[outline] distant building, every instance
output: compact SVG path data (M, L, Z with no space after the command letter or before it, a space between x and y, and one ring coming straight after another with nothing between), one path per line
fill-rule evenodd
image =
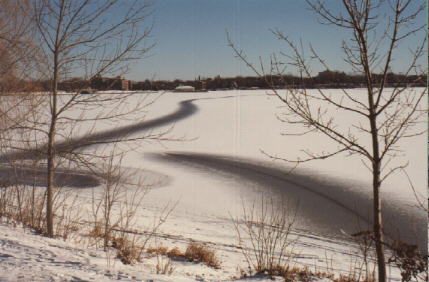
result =
M90 81L90 86L92 89L101 90L121 90L125 91L130 90L131 86L131 82L123 77L119 76L115 78L109 78L98 76L97 76Z
M207 82L205 81L199 81L199 90L202 91L207 91Z
M176 93L177 92L193 92L195 91L195 87L191 86L184 86L182 85L175 88Z

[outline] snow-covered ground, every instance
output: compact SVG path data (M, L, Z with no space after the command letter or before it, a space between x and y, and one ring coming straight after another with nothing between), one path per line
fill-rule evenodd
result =
M175 207L151 244L183 248L191 240L200 241L215 249L222 262L221 270L181 263L176 268L172 277L154 276L151 261L135 267L123 266L118 263L106 270L106 254L98 253L94 258L84 250L66 252L68 244L29 235L25 232L2 225L0 231L3 242L1 261L5 280L24 279L32 273L31 269L45 270L42 280L50 275L60 281L63 274L65 279L106 280L119 278L119 271L125 271L123 279L150 279L172 281L187 279L227 280L239 275L239 268L247 268L239 247L231 218L240 218L243 206L259 202L261 197L279 199L281 204L287 203L296 214L293 237L298 239L294 246L295 264L335 272L347 272L359 259L357 248L348 235L368 228L371 210L371 177L358 156L339 155L329 159L300 164L297 168L281 161L274 161L261 152L292 159L300 156L302 149L330 151L335 148L330 141L320 136L281 136L290 129L276 117L283 110L277 98L267 95L265 90L252 91L219 91L199 93L165 93L147 107L147 112L136 114L121 123L105 121L98 122L94 131L103 133L93 136L104 141L119 135L136 137L165 132L164 141L139 140L119 145L116 150L128 151L120 163L123 167L146 179L146 184L152 187L138 211L138 219L133 228L141 231L151 223L167 204L175 203ZM397 237L418 245L422 250L427 248L427 214L418 208L415 195L404 174L396 173L386 180L382 189L384 199L386 231L390 237ZM422 202L426 202L427 173L426 134L401 142L404 153L400 160L409 160L407 171ZM95 187L75 190L80 198L82 210L90 210L90 200ZM157 97L160 93L135 93L127 99L127 106L132 108L144 96ZM345 129L353 121L354 116L334 114ZM94 128L93 123L79 123L80 130L74 134L80 136ZM114 147L103 143L96 148L105 152ZM56 273L57 259L64 270ZM391 276L398 277L397 270L391 269ZM99 109L93 108L90 114L96 116ZM9 232L16 233L11 240L7 238ZM17 265L23 270L10 271ZM90 151L94 147L83 147L82 150ZM78 110L68 114L79 116ZM61 251L54 249L57 245L61 245Z
M214 270L203 265L184 262L180 263L182 270L186 268L189 274L177 272L173 275L156 275L156 268L157 261L153 258L146 258L142 264L137 266L123 265L114 255L92 248L84 247L80 244L47 238L22 228L0 223L0 281L18 281L22 282L33 281L154 281L195 281L196 278L203 277Z

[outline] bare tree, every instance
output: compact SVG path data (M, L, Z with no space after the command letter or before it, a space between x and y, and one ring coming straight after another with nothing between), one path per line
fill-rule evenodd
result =
M64 114L73 107L89 104L93 106L111 102L118 98L107 98L81 97L79 89L73 94L61 97L59 93L59 83L73 76L89 80L99 75L123 73L132 60L141 59L153 45L146 45L145 39L150 35L151 26L146 25L149 9L148 1L133 0L129 1L108 0L33 0L31 10L37 30L37 38L40 43L43 61L47 64L40 72L50 81L50 87L48 99L49 113L46 121L48 125L45 131L47 135L47 143L45 147L41 148L45 155L47 162L47 200L46 205L47 235L52 237L54 231L53 224L53 196L55 168L58 164L58 156L70 160L72 154L76 160L75 148L57 147L56 143L59 137L64 138L59 127L63 122L71 124L74 120ZM109 111L101 117L91 117L95 120L120 115Z
M136 217L137 210L141 205L144 198L150 190L150 186L144 185L144 180L140 179L134 183L135 176L131 173L126 173L121 166L123 154L115 154L115 149L118 145L115 144L110 157L102 164L97 167L94 173L98 174L103 181L101 194L97 197L93 190L92 201L92 212L94 220L94 229L103 240L103 247L105 252L113 238L114 231L130 231L130 228L135 224L134 220ZM115 215L114 209L118 210Z
M33 74L38 67L37 55L38 49L34 41L35 30L32 19L25 11L30 8L30 0L16 1L6 0L0 2L0 119L1 123L0 130L0 152L4 153L11 150L23 150L33 144L35 131L28 131L29 128L35 128L40 115L41 98L33 93L37 89L34 83L29 80L38 78ZM11 219L21 221L25 226L30 226L36 230L42 230L43 202L34 184L37 180L33 178L35 170L28 168L24 171L20 169L23 164L18 160L1 156L1 204L2 214Z
M242 203L243 212L241 218L233 219L233 221L239 245L241 249L249 268L250 276L252 271L259 273L267 272L270 276L279 275L279 271L288 269L294 258L293 249L294 245L297 240L292 234L292 230L295 220L297 210L296 206L292 207L287 201L282 200L278 203L272 199L265 199L262 195L260 203L260 206L256 206L254 202L248 209L245 202Z
M321 89L310 91L305 88L305 83L313 81L312 67L314 62L329 70L328 65L310 44L310 57L305 56L303 44L297 44L279 30L273 30L274 36L285 42L291 52L272 55L270 67L267 71L263 63L258 67L248 60L243 52L237 48L228 36L229 44L238 58L245 62L247 66L260 76L265 77L272 90L284 105L287 111L279 118L283 121L309 130L303 133L322 133L338 147L330 152L315 153L305 150L305 158L293 160L285 158L280 159L297 163L328 158L341 153L361 156L364 165L371 171L373 195L373 234L376 250L378 266L378 281L386 281L386 274L380 189L384 180L397 171L405 167L406 163L394 162L400 151L400 141L405 138L412 137L422 133L416 126L421 121L426 111L423 101L428 89L411 89L407 81L388 85L388 77L398 46L412 35L422 35L422 43L413 50L404 71L405 77L415 74L418 79L425 77L425 67L420 68L419 59L423 57L426 45L425 25L416 22L417 17L424 9L424 2L407 0L343 0L341 9L337 11L327 2L320 0L307 0L310 9L321 18L321 23L342 28L350 32L350 38L341 42L344 59L352 71L365 77L366 95L349 89L342 89L334 93ZM284 79L285 91L280 90L277 81L283 79L285 70L291 65L302 78L301 85L289 85ZM347 128L341 126L333 111L343 111L355 116L356 123L352 124Z
M0 3L0 60L0 93L5 94L13 91L17 92L19 86L23 89L24 84L17 82L30 74L33 69L35 49L33 45L32 36L34 33L34 29L31 23L31 19L23 14L23 9L28 8L29 2L25 0L21 2L6 0Z

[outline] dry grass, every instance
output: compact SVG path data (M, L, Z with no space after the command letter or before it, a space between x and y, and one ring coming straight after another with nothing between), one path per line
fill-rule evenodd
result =
M364 279L361 279L354 275L347 275L339 274L341 275L337 278L332 279L333 282L374 282L376 281L374 277L368 277Z
M203 245L198 243L190 242L185 252L184 256L188 259L194 262L200 262L206 264L206 265L216 269L220 269L220 262L216 256L214 251Z
M145 252L149 253L150 257L159 256L165 256L170 259L177 260L185 260L197 263L203 263L210 267L217 269L220 269L220 262L216 255L214 251L207 247L198 243L192 242L188 244L185 254L176 247L169 250L166 247L160 246L153 248L147 248Z
M104 237L103 229L102 224L102 223L98 221L94 224L94 228L88 233L88 235L90 238L97 239L97 240Z
M146 251L150 256L148 257L153 257L159 255L167 255L168 251L168 248L163 246L158 246L160 247L150 247L146 249Z
M143 247L137 244L137 242L126 237L115 237L111 240L112 243L112 247L116 249L117 253L116 257L121 260L122 264L135 264L142 261L142 255Z
M265 269L261 271L256 273L256 275L266 275L272 279L275 277L280 277L284 278L284 281L291 282L297 281L304 282L309 282L314 281L318 279L327 279L334 282L373 282L377 281L373 277L362 279L357 276L353 274L346 275L341 273L337 278L333 273L322 271L312 270L307 267L301 267L293 266L295 267L277 265L270 269ZM251 277L251 272L246 272L245 270L241 270L241 278L246 278Z
M334 282L374 282L376 281L375 277L375 273L374 271L366 273L363 270L361 266L355 266L350 268L350 270L348 274L341 274L337 277L333 277L332 280Z
M166 254L168 257L172 259L176 259L181 258L185 256L182 251L181 251L176 247L172 248L174 249L169 250Z
M171 275L175 269L175 268L172 264L172 262L170 258L166 258L162 256L158 255L157 254L157 258L156 273L158 274Z
M267 269L256 274L265 274L271 277L278 276L282 277L287 281L301 281L306 282L313 281L316 279L320 279L324 278L333 279L334 275L329 273L318 271L313 271L306 267L302 268L298 267L283 266L277 265L270 269Z

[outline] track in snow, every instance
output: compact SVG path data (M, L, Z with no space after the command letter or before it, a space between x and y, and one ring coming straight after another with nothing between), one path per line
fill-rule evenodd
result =
M92 146L117 142L128 138L132 135L173 123L186 118L196 113L199 109L192 103L197 99L191 99L180 102L178 110L170 114L154 119L112 129L84 136L71 139L64 142L59 142L54 146L57 153L74 151L78 149L86 149ZM0 183L7 185L11 183L16 183L26 185L34 184L37 186L46 186L46 171L42 168L26 167L22 166L18 167L12 167L5 165L0 168ZM93 187L99 185L99 180L90 174L83 172L74 172L70 170L58 170L56 180L56 185L76 187ZM0 163L7 163L11 160L42 159L46 156L40 153L46 151L46 145L39 148L30 149L24 152L14 152L5 154L0 157Z

